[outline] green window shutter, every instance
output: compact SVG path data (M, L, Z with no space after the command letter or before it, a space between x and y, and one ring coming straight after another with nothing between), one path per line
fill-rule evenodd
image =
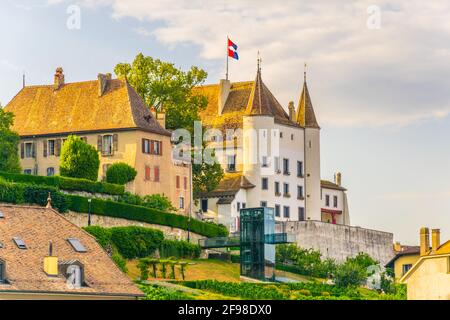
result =
M46 157L47 157L48 152L47 147L48 149L48 140L44 140L43 143L43 156Z
M35 158L36 158L36 142L33 142L32 147L32 157Z
M20 153L21 159L24 159L25 155L25 144L23 143L21 143L20 148Z

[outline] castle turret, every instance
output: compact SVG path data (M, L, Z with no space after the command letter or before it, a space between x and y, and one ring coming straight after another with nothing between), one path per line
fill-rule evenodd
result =
M316 220L321 221L321 197L320 150L320 127L317 121L307 85L306 76L306 70L304 76L304 83L302 92L300 98L297 114L297 123L301 126L305 128L305 140L304 144L305 152L305 171L306 175L305 180L306 202L305 204L306 218L310 220Z

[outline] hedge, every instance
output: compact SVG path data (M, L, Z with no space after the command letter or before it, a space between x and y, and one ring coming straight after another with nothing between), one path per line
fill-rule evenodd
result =
M19 204L37 204L43 206L47 204L48 195L50 193L52 200L52 206L60 212L66 212L69 206L69 201L65 195L59 192L57 188L53 187L14 183L3 180L0 177L0 202Z
M193 219L189 220L186 216L163 212L155 209L121 203L108 200L96 199L92 199L91 206L91 213L97 215L107 216L153 224L162 225L185 230L189 229L193 232L209 238L215 237L228 236L228 231L224 226L208 223ZM67 198L71 200L69 209L76 212L85 213L89 212L89 207L88 198L74 195L67 195Z
M86 179L79 179L57 176L48 177L46 176L40 176L19 174L0 172L0 176L12 182L23 183L56 187L62 190L73 191L82 191L92 193L98 193L114 195L122 195L125 191L125 187L122 185L91 181Z
M201 249L199 245L192 244L186 241L182 241L164 240L161 244L159 250L161 258L191 259L195 259L199 258L201 253Z
M200 246L189 243L186 241L179 241L165 240L164 235L161 231L149 228L132 226L126 227L121 227L105 228L97 226L84 227L87 232L94 236L99 244L104 248L110 247L117 251L122 257L129 259L146 258L152 255L158 248L161 258L177 258L194 259L199 257L201 252Z
M228 236L228 230L223 226L191 219L185 216L169 213L155 209L132 205L107 200L95 199L91 199L91 213L97 215L113 217L159 225L186 230L189 228L193 232L209 238L214 237ZM53 187L9 182L0 178L0 202L19 204L38 204L42 206L47 204L48 195L50 192L52 199L52 205L60 212L65 212L69 210L80 213L89 213L89 205L88 198L80 196L68 195L59 192L57 188Z

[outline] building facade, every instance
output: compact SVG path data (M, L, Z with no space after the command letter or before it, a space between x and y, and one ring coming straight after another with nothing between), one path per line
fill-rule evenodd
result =
M420 258L399 281L407 285L407 294L408 300L450 300L450 240L441 245L440 229L433 229L431 235L431 247L430 244L430 233L428 228L422 228L420 232Z
M232 83L228 80L221 80L218 85L209 85L196 88L197 93L207 96L209 104L201 114L202 125L211 130L206 138L226 173L218 188L212 192L204 192L198 200L199 205L196 209L212 219L224 224L233 232L237 232L239 228L239 210L246 207L271 207L275 209L276 221L303 221L307 220L322 221L338 224L350 224L345 187L332 183L322 182L320 176L320 129L314 111L305 76L305 80L297 108L292 101L288 107L288 114L263 82L259 65L255 81ZM329 207L325 206L325 195L335 201Z
M127 191L140 195L163 194L170 199L174 207L179 209L180 213L187 213L190 207L191 195L191 165L172 158L171 132L165 129L164 114L157 114L151 111L141 98L125 79L112 79L110 75L99 75L97 81L89 81L74 83L66 83L62 69L58 68L54 77L54 85L25 86L4 109L15 114L13 130L19 133L21 141L20 146L21 165L25 174L48 176L58 175L60 158L62 146L69 135L77 135L98 150L100 158L99 180L103 180L110 165L121 161L135 168L137 172L135 180L126 186Z
M386 268L390 268L393 271L395 280L397 281L401 279L412 267L420 258L420 246L403 246L399 243L397 241L394 245L395 256L386 264Z

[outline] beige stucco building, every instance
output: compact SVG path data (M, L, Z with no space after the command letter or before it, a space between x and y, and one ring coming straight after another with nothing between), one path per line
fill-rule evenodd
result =
M430 245L430 236L428 228L422 228L420 232L420 258L404 276L400 280L401 283L407 284L407 290L408 300L450 300L450 240L441 245L440 238L440 229L432 229L431 248Z
M21 139L20 150L21 165L24 173L47 176L58 175L61 150L65 140L69 135L74 134L81 137L89 144L96 147L100 155L99 181L104 178L107 168L113 163L124 162L135 168L138 173L136 179L127 185L127 190L142 196L152 194L163 194L169 197L174 207L182 213L187 213L190 207L191 191L191 168L189 164L173 159L172 155L171 132L165 129L164 114L156 114L149 109L141 98L125 79L112 79L110 75L99 75L98 80L73 83L65 83L65 78L61 68L58 68L52 85L26 86L15 96L5 109L15 115L13 130L19 133Z

